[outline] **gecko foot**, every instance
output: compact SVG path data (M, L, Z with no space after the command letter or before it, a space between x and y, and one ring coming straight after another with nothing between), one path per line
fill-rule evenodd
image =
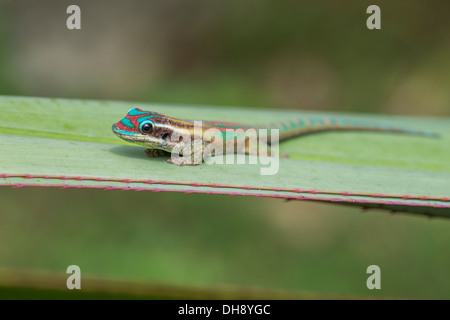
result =
M146 149L145 152L146 153L148 157L155 157L164 156L169 154L170 156L170 153L166 151L158 149Z
M175 157L170 157L167 161L168 163L175 164L179 166L193 166L201 164L199 163L194 163L196 162L192 159L185 157L181 157L173 158Z

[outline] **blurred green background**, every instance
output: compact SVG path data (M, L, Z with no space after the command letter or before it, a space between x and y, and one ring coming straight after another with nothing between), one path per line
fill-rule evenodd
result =
M32 96L160 102L165 103L378 113L441 117L450 115L450 1L281 1L136 1L10 1L0 3L0 94ZM450 234L448 221L405 215L397 215L317 203L256 198L191 194L27 188L17 189L2 187L0 191L0 267L64 272L68 265L77 264L84 273L180 284L229 284L327 293L409 298L450 298ZM372 264L380 265L382 273L382 289L376 292L366 289L366 267ZM371 3L380 5L382 30L369 31L366 27L366 9ZM81 7L81 31L66 29L66 8L71 3Z

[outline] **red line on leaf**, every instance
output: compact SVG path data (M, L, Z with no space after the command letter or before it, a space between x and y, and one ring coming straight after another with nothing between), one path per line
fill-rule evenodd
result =
M256 187L252 186L245 186L221 184L201 183L178 182L161 180L124 179L112 178L91 177L73 176L45 175L19 174L0 174L0 178L18 178L31 179L35 178L44 179L67 180L92 181L111 182L130 183L153 184L174 185L183 186L204 187L219 188L234 189L257 190L269 191L316 194L323 194L349 196L363 196L375 198L389 198L417 200L431 200L447 202L450 201L450 198L444 197L432 197L420 195L415 196L405 195L380 194L360 193L341 191L342 192L334 191L328 191L287 188Z
M248 194L240 192L212 191L191 190L171 189L164 189L152 187L145 188L141 187L125 187L105 186L83 185L71 185L49 184L12 184L0 183L0 186L27 187L58 187L63 189L70 188L77 188L81 189L85 188L90 189L117 190L121 190L126 191L130 190L135 191L149 191L160 192L165 191L187 193L224 194L234 196L241 196L245 195L247 196L264 197L290 199L305 200L327 201L325 202L359 203L364 204L368 203L372 204L372 203L392 205L405 205L405 203L401 202L374 199L376 200L362 200L334 198L318 197L311 197L300 195L291 196L287 195L278 195L270 194L272 195L257 193L252 193ZM450 207L448 204L435 204L430 207L446 208ZM423 206L419 203L411 203L407 206Z

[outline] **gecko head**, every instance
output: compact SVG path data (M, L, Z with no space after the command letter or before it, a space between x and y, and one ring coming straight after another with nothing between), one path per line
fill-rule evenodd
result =
M126 141L144 146L148 148L161 149L170 152L173 147L173 143L171 143L170 138L174 128L172 122L173 122L173 118L155 112L145 111L138 108L134 108L129 110L125 117L112 126L112 131L120 138Z

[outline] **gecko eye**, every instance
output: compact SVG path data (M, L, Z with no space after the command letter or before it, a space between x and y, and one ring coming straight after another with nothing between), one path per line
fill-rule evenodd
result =
M149 121L141 123L139 129L142 133L147 134L151 133L153 130L153 123Z

